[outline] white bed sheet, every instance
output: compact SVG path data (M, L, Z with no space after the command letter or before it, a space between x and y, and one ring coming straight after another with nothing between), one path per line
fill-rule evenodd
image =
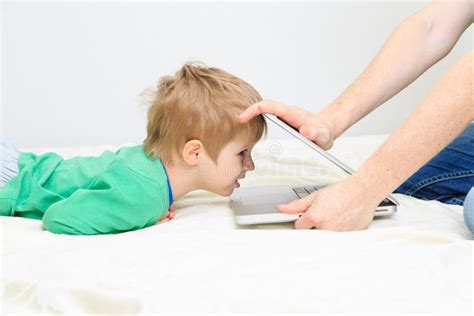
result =
M407 196L396 195L401 204L398 212L390 218L376 219L366 231L345 233L294 230L292 224L259 225L248 227L234 225L228 199L197 190L176 202L176 217L172 221L145 229L116 235L88 236L55 235L43 230L40 221L18 218L0 217L2 262L1 297L4 314L17 312L70 313L105 313L148 314L160 312L263 312L267 313L290 312L424 312L465 313L472 312L472 239L463 221L462 207L418 200ZM344 175L295 140L276 141L268 140L257 145L253 154L258 169L242 182L242 186L260 185L324 183L340 180ZM340 138L331 152L356 169L383 141L386 135ZM117 145L75 148L29 148L38 153L53 150L66 156L100 154L105 148L116 149Z

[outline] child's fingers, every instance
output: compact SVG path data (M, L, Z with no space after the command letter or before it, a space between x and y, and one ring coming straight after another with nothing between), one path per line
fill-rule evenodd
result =
M167 213L163 218L158 221L158 223L163 223L169 221L175 217L174 211L175 209L174 205L171 205Z
M161 221L160 219L158 223L160 224L165 222L169 222L167 221L171 220L167 217L162 218Z
M170 212L167 212L167 214L159 220L160 223L166 219L167 220L169 220L169 216Z

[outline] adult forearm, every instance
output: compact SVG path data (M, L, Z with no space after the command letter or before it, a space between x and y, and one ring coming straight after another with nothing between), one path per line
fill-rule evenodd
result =
M345 130L410 84L430 67L446 55L452 48L464 30L469 26L469 13L459 13L463 9L450 4L438 3L429 5L418 12L406 18L395 30L369 65L349 87L327 107L320 112L323 117L327 117L329 122L333 122L333 133L337 139ZM447 22L450 11L461 20L455 24ZM457 16L463 14L462 18Z
M354 181L363 186L376 198L380 200L395 189L412 174L446 146L465 129L468 124L474 119L473 78L474 51L471 51L452 67L442 78L416 108L412 114L378 151L374 153L362 167L352 177Z

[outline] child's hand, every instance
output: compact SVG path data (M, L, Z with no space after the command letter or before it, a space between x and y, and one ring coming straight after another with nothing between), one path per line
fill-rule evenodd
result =
M171 205L166 216L159 220L158 224L166 222L174 218L175 214L174 213L175 208L174 205Z

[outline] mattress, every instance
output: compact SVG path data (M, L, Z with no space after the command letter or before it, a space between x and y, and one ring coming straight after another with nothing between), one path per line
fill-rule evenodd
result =
M395 194L401 205L397 213L390 217L374 219L367 230L355 232L305 231L295 230L292 223L248 226L238 226L234 222L228 198L196 190L176 201L176 215L173 220L144 229L115 235L79 236L56 235L44 230L40 221L13 217L0 217L2 262L1 289L2 314L18 313L149 314L165 312L205 313L210 312L294 313L301 312L411 312L472 313L472 238L463 222L462 207ZM267 140L256 145L253 154L256 167L241 183L242 187L288 184L299 185L331 183L343 179L346 175L296 140ZM355 169L386 139L386 135L341 137L330 152ZM21 148L38 153L55 151L67 158L77 155L99 155L104 149L116 150L119 146L51 148Z

